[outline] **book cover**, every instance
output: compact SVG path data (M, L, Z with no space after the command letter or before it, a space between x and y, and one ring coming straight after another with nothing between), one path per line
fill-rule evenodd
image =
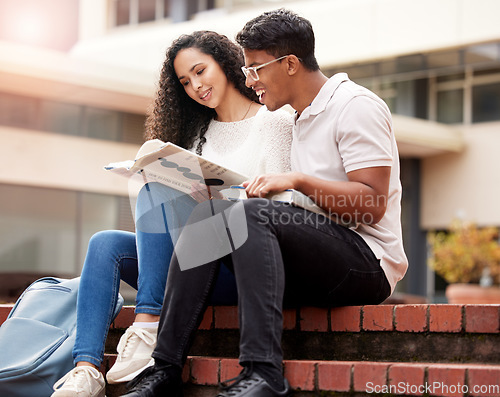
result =
M127 160L108 164L104 169L135 180L141 184L152 182L158 182L186 193L191 193L194 185L203 184L209 186L228 188L232 185L238 185L249 178L237 172L217 164L169 142L154 139L144 143L139 150L134 160Z

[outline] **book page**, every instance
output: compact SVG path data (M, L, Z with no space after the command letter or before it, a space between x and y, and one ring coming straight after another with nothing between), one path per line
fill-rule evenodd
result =
M201 184L216 187L227 187L240 184L249 178L243 175L206 159L169 142L165 143L158 140L151 140L143 144L132 164L130 160L117 163L110 163L105 169L127 177L133 177L135 183L142 185L149 182L158 182L189 194L194 189Z

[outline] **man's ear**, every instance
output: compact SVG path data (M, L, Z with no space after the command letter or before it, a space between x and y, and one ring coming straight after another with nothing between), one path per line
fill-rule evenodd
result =
M296 74L298 70L301 66L300 61L298 57L292 54L293 55L290 55L286 58L288 75L289 74L291 76Z

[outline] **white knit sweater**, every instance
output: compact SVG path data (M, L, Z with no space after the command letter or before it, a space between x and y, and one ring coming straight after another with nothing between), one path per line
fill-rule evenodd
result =
M263 105L255 116L241 121L233 122L223 122L212 120L205 135L206 141L201 148L203 157L249 177L250 178L261 174L286 172L290 170L290 151L292 136L293 116L284 110L279 110L271 112ZM195 140L191 151L195 151L199 140Z

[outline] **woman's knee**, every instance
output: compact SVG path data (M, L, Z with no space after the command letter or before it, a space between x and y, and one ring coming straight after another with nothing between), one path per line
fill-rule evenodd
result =
M155 182L151 182L145 184L141 189L138 195L137 200L137 204L138 208L143 207L149 208L158 206L164 203L169 202L174 199L181 194L174 189L161 183Z
M131 245L135 246L135 235L134 233L117 230L106 230L104 231L99 231L92 236L89 242L89 252L96 253L108 253L128 251Z
M104 246L107 246L116 244L119 240L117 233L119 231L111 230L103 230L105 231L100 231L95 233L91 238L89 244L90 246L94 246L97 248Z

